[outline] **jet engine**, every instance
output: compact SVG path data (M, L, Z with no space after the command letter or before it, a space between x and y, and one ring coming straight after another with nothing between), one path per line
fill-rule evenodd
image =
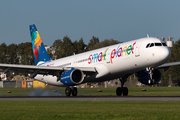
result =
M152 76L151 77L153 78L150 78L150 72L146 70L136 73L137 78L138 76L138 81L142 83L143 84L148 85L152 85L156 84L161 80L161 76L162 76L160 71L158 69L154 69L152 72Z
M61 76L61 82L65 85L72 86L77 85L82 83L84 79L84 74L81 70L77 69L74 69L73 67L73 69L63 72Z

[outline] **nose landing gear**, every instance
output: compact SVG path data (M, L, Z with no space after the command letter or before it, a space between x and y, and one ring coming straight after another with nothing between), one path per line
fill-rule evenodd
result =
M154 68L146 68L146 70L147 70L149 74L148 75L149 80L148 81L149 86L150 85L154 84L154 80L153 75Z

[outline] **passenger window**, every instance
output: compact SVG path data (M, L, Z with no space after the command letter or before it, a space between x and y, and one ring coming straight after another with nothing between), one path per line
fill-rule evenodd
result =
M162 44L160 43L155 43L155 46L162 46Z
M148 43L146 47L147 49L149 47L150 43Z
M154 43L151 43L150 47L153 47L154 45Z

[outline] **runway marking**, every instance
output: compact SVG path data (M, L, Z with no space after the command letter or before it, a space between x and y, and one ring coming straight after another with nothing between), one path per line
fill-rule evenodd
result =
M180 101L180 96L78 96L74 97L58 96L0 96L0 100L7 101L7 100L10 101Z

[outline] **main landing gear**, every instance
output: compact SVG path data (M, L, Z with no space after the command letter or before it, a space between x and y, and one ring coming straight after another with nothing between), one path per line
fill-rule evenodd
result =
M128 94L128 88L127 87L123 87L123 86L127 79L127 77L124 77L120 78L121 83L121 87L117 87L116 92L117 96L121 96L123 93L123 96L127 96Z
M78 92L76 87L66 87L65 92L66 96L70 96L72 93L72 96L77 96L77 94Z

